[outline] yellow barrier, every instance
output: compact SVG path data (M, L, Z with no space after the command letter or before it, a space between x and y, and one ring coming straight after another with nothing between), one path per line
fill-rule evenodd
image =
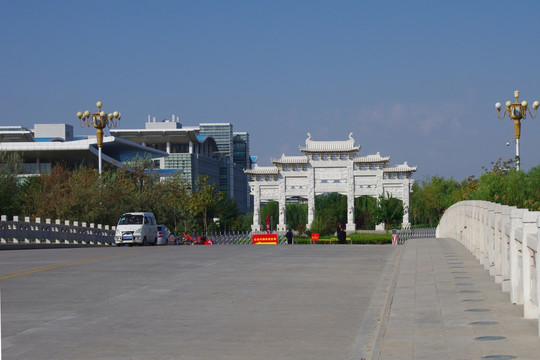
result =
M321 238L317 240L312 240L311 243L312 244L315 242L322 242L326 244L329 243L337 243L338 241L338 239L337 238L323 239ZM350 244L352 244L352 242L351 238L346 238L346 242Z

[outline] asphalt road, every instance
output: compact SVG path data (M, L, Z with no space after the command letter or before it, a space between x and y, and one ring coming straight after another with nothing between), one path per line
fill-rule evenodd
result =
M379 328L402 248L390 245L234 246L114 247L0 251L0 270L2 350L3 359L251 359L369 359Z

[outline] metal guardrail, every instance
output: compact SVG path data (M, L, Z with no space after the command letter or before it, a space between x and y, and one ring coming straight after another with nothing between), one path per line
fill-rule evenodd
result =
M248 244L252 244L253 241L252 238L253 233L249 232L232 232L228 233L210 233L205 236L215 244L239 245ZM278 244L285 244L287 241L285 235L278 235ZM199 236L202 234L197 234L194 236Z
M409 228L405 229L397 229L397 238L398 244L404 244L405 241L410 239L429 238L436 238L436 228Z

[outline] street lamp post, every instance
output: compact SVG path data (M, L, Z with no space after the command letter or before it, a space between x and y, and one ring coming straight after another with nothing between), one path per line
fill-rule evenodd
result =
M108 114L101 110L103 105L101 101L97 101L96 106L98 107L98 111L96 113L92 113L88 110L81 112L80 111L76 114L80 121L81 127L86 128L92 126L96 129L96 134L98 149L98 162L99 174L101 177L102 169L102 154L103 134L103 130L106 126L111 127L116 127L120 124L121 114L117 111Z
M528 112L532 119L536 118L538 108L540 104L538 101L534 101L533 105L534 111L534 116L531 112L527 101L519 102L519 91L514 91L515 102L507 101L505 105L506 106L502 115L500 113L501 107L502 109L501 103L497 102L495 105L498 113L498 118L502 120L508 112L508 117L514 121L514 127L516 150L516 170L520 170L520 161L519 142L521 130L521 120L526 118L527 112Z

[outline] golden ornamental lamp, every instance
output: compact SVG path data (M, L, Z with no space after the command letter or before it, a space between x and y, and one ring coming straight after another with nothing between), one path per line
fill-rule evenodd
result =
M505 108L501 116L501 110L502 106L500 102L496 102L495 106L497 110L499 119L504 119L506 114L508 114L508 117L514 121L514 129L516 149L516 170L520 170L520 160L519 143L521 132L521 120L526 118L528 112L531 118L536 118L538 108L540 104L538 101L533 101L534 115L531 113L530 108L527 101L519 102L519 91L517 90L514 92L515 102L507 101L505 104Z
M98 150L98 160L99 176L102 172L102 156L103 134L103 129L106 127L116 127L120 125L121 114L117 111L108 114L102 110L103 103L99 100L96 104L98 111L92 114L89 110L82 112L80 111L76 114L79 119L81 127L86 128L92 126L96 129L96 135Z

